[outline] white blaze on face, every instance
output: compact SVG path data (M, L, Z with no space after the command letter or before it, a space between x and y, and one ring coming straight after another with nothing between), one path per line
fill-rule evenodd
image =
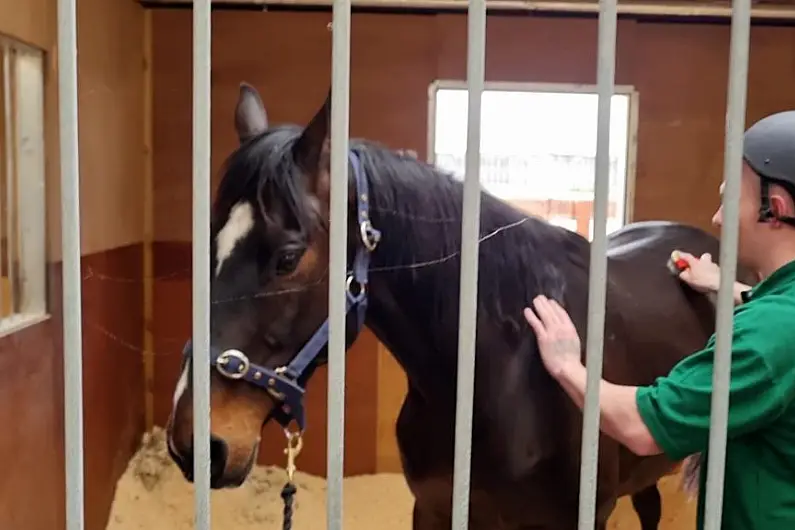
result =
M227 221L223 228L219 231L216 237L216 266L215 275L218 276L225 261L231 254L238 242L241 240L250 232L254 225L254 216L253 209L250 203L246 202L239 202L232 207Z
M186 390L188 385L188 378L190 362L190 358L188 358L184 364L183 368L175 388L173 398L173 405L171 415L169 419L169 424L173 419L179 401ZM167 431L167 442L174 454L180 454L175 445L172 436L172 430L170 427Z
M187 388L188 384L188 379L189 367L191 361L189 357L184 364L183 369L177 382L174 393L173 398L173 408L176 409L178 403L181 397L184 393Z

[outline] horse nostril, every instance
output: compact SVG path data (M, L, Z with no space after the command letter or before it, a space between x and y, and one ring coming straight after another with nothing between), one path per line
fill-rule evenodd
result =
M228 447L225 441L217 436L211 435L210 444L210 465L211 483L216 483L223 475L228 455Z

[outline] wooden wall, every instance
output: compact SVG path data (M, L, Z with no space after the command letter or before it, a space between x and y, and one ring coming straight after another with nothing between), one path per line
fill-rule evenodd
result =
M729 25L652 23L621 20L618 31L616 83L633 85L640 93L635 219L668 218L707 227L719 199L717 192L722 173ZM191 12L187 10L159 10L154 13L154 141L155 305L154 330L156 351L155 400L158 422L164 423L177 373L179 350L190 329L191 149ZM374 138L397 148L412 149L426 157L428 85L436 79L466 79L466 15L424 15L353 14L352 22L351 135ZM331 39L326 27L331 14L275 12L214 12L213 19L212 165L216 184L218 167L235 146L233 110L240 81L252 82L262 93L271 121L306 123L323 100L330 82ZM488 22L486 69L488 80L572 83L595 83L597 28L596 19L491 16ZM394 418L404 391L404 377L369 332L359 340L348 357L346 468L347 474L397 469L398 462L393 433ZM795 29L789 28L753 27L748 103L748 121L795 105ZM302 470L325 474L325 371L319 371L309 391L311 435L301 459ZM269 431L260 461L282 464L276 430Z
M104 529L116 482L139 441L144 427L141 355L143 285L142 281L143 179L145 160L143 146L143 10L133 1L82 0L78 2L79 94L83 291L84 391L86 510L87 530ZM0 339L0 462L0 528L20 530L59 530L64 528L63 381L60 208L56 35L56 0L0 0L0 32L42 49L46 54L46 119L49 303L51 319Z

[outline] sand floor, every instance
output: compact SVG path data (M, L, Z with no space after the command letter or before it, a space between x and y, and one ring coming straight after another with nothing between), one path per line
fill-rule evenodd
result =
M118 484L107 530L193 530L193 487L186 482L166 453L163 430L157 429L145 436L141 447L129 464ZM211 519L213 530L260 530L264 528L281 528L283 502L279 495L285 479L284 469L275 467L257 467L244 485L236 490L212 491L211 496ZM412 499L401 474L382 474L344 478L344 528L349 529L410 530ZM325 530L326 491L324 479L297 472L295 480L297 487L293 530ZM694 502L688 502L676 491L678 476L664 478L662 487L664 498L662 530L694 528ZM627 499L621 499L611 521L610 530L638 529L639 525Z

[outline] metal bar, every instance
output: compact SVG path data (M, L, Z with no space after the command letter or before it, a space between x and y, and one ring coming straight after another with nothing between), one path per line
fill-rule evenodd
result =
M607 265L606 254L606 231L609 191L609 161L611 105L614 87L617 25L617 0L599 0L597 75L598 108L595 171L593 237L590 254L588 319L586 352L587 382L583 412L583 422L581 454L579 511L578 530L592 530L595 524L600 422L599 394L603 363L603 345L605 318Z
M8 83L7 97L9 113L6 117L9 136L7 140L9 148L8 157L9 172L7 177L5 193L6 199L6 255L8 271L9 301L10 316L14 317L20 309L17 297L17 291L14 287L16 283L16 272L14 268L14 264L18 257L19 243L19 235L16 211L19 204L18 197L16 193L19 169L19 142L18 133L19 125L17 108L19 104L18 69L17 59L20 54L14 46L7 46L8 68L6 72Z
M82 327L80 217L80 188L78 122L77 57L76 0L58 0L58 31L57 42L59 113L60 169L61 177L61 206L63 282L64 385L66 530L85 530L84 508L83 405L82 382Z
M210 218L211 94L211 0L195 0L193 11L193 126L192 245L193 250L192 265L192 347L193 442L195 497L195 528L199 530L210 530L210 382L209 350L210 304Z
M350 0L334 0L332 18L332 69L330 177L331 181L330 200L329 313L327 443L327 530L343 530L343 481L345 402L345 292L347 252L348 171L350 76L350 42L351 8Z
M4 132L5 172L7 184L5 188L9 186L8 182L15 178L15 168L14 113L12 101L12 62L11 58L12 50L11 46L6 43L0 43L0 51L3 56L3 78ZM6 268L7 274L9 303L10 315L1 315L5 318L14 314L13 283L13 268L12 252L13 246L9 243L12 236L11 229L13 225L6 219L6 251L2 257L2 265ZM10 218L14 206L7 190L0 189L0 195ZM5 292L0 291L0 308L5 309ZM0 235L2 235L2 224L4 220L0 219Z
M467 70L468 109L467 124L467 140L461 233L461 252L457 387L452 508L452 529L457 530L468 529L470 483L476 341L480 219L480 161L482 96L485 84L486 0L471 0L468 5Z
M708 452L704 530L717 530L721 528L729 399L730 371L734 304L733 289L737 268L739 220L739 204L741 184L743 135L745 126L747 84L750 38L750 0L734 0L731 31L729 70L725 136L724 167L723 219L721 232L720 261L721 272L716 311L716 340Z
M699 17L731 18L731 6L701 1L681 1L620 3L617 8L618 14L641 16L667 16L680 18ZM558 13L598 13L599 6L597 1L569 0L487 0L488 9L494 11L516 11ZM389 8L397 10L406 9L431 9L455 12L463 12L467 5L467 0L352 0L352 6L359 8ZM332 0L220 0L212 3L217 6L233 5L280 6L310 7L331 5ZM795 20L795 8L785 5L757 5L752 7L752 17L756 20ZM176 4L190 5L193 0L139 0L139 3L152 8L171 7Z

